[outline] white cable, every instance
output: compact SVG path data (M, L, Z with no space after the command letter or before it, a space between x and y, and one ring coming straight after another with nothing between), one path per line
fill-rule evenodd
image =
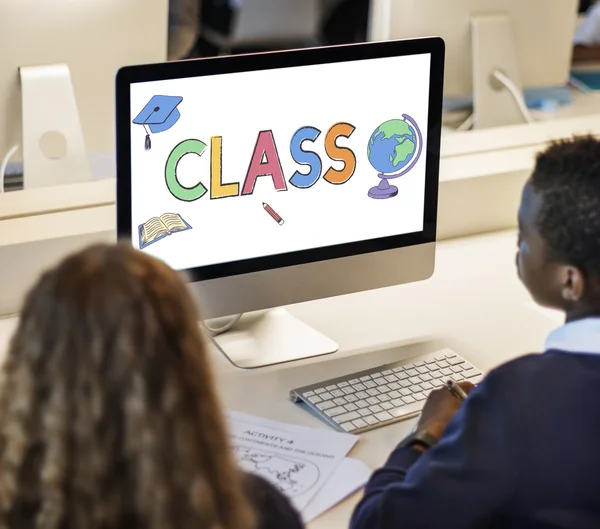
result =
M14 145L7 153L3 159L0 165L0 193L3 193L5 190L5 183L6 171L8 164L10 160L18 150L21 147L18 145Z
M534 123L534 120L526 105L524 97L522 93L512 80L500 71L496 70L491 74L494 78L504 85L505 88L508 89L518 107L520 112L527 123Z
M232 317L232 318L229 322L222 326L217 328L213 328L209 327L205 322L204 324L205 328L209 331L209 334L213 337L224 333L228 331L236 325L242 316L244 314L242 313Z
M474 115L472 112L465 120L462 124L458 126L457 131L467 131L473 128L474 124Z

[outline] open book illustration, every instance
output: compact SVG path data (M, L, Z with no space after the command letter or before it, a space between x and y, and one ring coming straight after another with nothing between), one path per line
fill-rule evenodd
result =
M174 233L191 229L193 228L178 214L174 213L165 213L160 216L151 218L147 221L139 226L138 230L139 234L139 246L140 250Z

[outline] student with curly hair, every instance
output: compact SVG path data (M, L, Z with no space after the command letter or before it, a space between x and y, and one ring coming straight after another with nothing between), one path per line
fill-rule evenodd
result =
M302 524L287 500L264 480L241 473L229 448L224 416L217 395L204 340L199 331L197 311L182 279L164 263L126 246L95 246L72 256L44 274L29 293L3 369L0 390L0 529L299 529Z
M416 433L401 442L382 469L373 474L350 524L353 529L392 529L401 527L427 529L527 528L532 529L587 529L600 527L600 260L600 141L589 136L555 143L539 155L534 171L524 189L519 214L517 269L522 281L538 304L564 311L567 323L549 335L543 354L523 356L492 371L477 388L471 390L463 405L447 390L433 391L425 405Z

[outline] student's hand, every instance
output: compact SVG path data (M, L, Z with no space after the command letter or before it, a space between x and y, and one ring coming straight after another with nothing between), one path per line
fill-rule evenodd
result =
M448 424L460 407L463 402L455 396L446 388L440 388L431 392L422 411L417 428L423 429L438 440L441 438ZM468 394L475 387L469 382L461 382L457 384Z

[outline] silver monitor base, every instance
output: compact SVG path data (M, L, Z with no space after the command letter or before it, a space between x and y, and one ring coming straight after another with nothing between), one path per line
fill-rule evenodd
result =
M286 309L277 309L244 315L235 327L227 332L213 338L213 340L224 355L237 367L245 369L251 369L289 362L333 353L337 351L339 347L337 343L293 316Z

